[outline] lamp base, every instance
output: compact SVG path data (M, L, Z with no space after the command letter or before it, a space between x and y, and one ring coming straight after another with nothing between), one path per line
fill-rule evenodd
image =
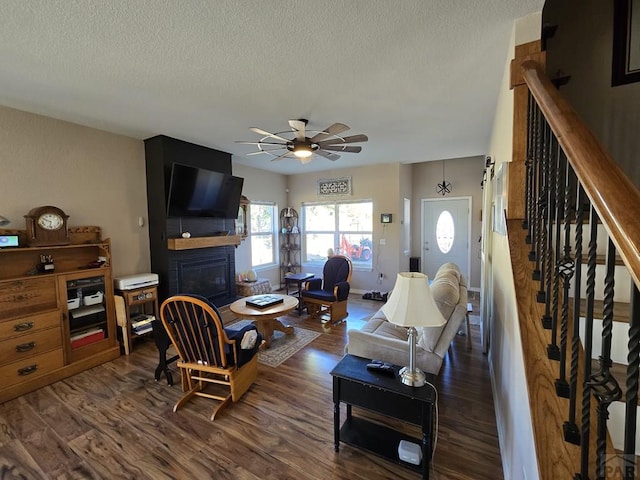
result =
M425 385L426 381L426 377L424 373L419 368L414 368L413 371L408 367L403 367L399 372L400 377L403 384L414 387L420 387Z

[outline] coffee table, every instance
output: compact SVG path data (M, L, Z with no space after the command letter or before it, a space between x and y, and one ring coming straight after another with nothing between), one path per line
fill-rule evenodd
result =
M293 311L298 306L298 299L292 296L271 293L266 295L254 295L249 297L245 297L234 302L229 306L230 310L241 318L244 318L253 320L258 330L262 335L264 339L266 348L270 347L271 340L274 330L281 331L288 335L292 335L294 331L293 327L289 325L283 325L277 318ZM266 308L258 308L252 307L246 304L247 300L254 301L266 296L282 298L283 302Z

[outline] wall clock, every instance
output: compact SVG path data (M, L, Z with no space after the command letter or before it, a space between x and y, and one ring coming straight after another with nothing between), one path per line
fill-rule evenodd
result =
M64 213L61 209L54 206L42 206L31 209L25 217L26 221L27 239L28 246L42 246L65 245L70 243L67 228L67 219L70 217Z

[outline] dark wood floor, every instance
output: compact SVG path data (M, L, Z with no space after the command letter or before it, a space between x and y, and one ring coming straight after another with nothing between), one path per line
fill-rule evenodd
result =
M214 422L209 422L212 401L202 398L193 400L175 414L171 410L180 395L179 374L173 366L176 385L171 387L152 378L157 359L155 348L150 340L137 343L132 354L0 405L0 479L26 478L85 479L101 478L160 479L328 479L363 480L400 478L405 479L420 478L417 473L345 445L336 454L333 447L332 380L329 372L342 356L347 328L358 328L382 304L351 296L348 321L328 331L304 316L292 315L286 319L289 323L311 330L324 331L322 335L277 368L259 365L259 377L241 401L222 411ZM487 359L481 352L478 326L472 326L473 349L467 351L463 335L455 339L436 383L439 394L439 434L431 479L503 479ZM393 426L418 436L418 428L397 422ZM354 407L354 415L366 415Z

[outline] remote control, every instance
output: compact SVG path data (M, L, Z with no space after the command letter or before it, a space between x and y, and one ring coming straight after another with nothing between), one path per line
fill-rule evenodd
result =
M392 365L388 363L373 362L366 365L368 370L378 372L387 375L391 376L395 376L395 371Z

